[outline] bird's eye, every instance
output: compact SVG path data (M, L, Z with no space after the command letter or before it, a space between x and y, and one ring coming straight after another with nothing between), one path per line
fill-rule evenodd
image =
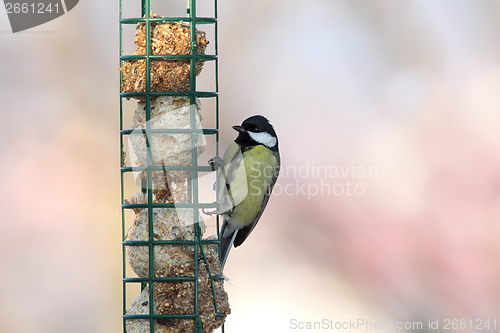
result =
M257 133L262 131L256 126L252 126L251 130L252 132L256 132Z

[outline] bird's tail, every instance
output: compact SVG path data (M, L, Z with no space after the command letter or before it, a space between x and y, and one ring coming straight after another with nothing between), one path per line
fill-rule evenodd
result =
M220 237L220 260L222 269L224 269L225 263L227 259L228 255L233 244L236 236L239 230L235 230L231 233L226 232L226 221L221 228Z

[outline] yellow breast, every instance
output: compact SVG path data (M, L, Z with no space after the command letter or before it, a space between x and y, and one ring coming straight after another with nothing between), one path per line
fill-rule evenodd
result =
M272 152L263 146L257 145L250 150L244 151L243 158L244 163L240 163L239 172L243 170L247 177L236 177L234 183L230 185L232 194L235 199L235 205L233 213L231 215L232 222L241 227L251 223L260 212L262 207L262 203L276 172L277 161Z

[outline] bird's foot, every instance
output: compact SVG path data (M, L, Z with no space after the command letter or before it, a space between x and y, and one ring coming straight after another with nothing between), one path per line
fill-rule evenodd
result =
M222 210L222 203L219 201L217 201L213 202L217 205L217 209L216 209L212 211L208 211L203 208L202 207L202 212L205 214L210 216L215 215L232 215L232 214L234 211L234 207L229 210Z
M216 209L212 211L208 211L203 208L202 211L205 214L210 216L217 215L221 215L225 214L225 212L221 210L221 203L222 202L218 201L213 202L217 205L217 209Z
M225 164L224 160L220 157L218 156L216 156L212 158L208 161L208 164L216 168L223 169L225 165Z

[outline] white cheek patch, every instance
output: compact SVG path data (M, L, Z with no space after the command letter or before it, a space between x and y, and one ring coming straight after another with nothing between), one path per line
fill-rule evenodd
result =
M261 132L257 133L249 131L247 132L253 140L270 148L272 148L276 145L277 141L277 139L266 132Z

